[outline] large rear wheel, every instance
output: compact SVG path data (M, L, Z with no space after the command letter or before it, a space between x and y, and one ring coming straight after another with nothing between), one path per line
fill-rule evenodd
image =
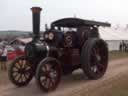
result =
M107 44L101 39L91 38L87 40L84 45L82 49L81 56L82 69L89 79L98 79L102 77L105 73L108 65L108 51Z
M20 87L23 86L27 85L31 80L33 76L32 67L32 66L25 57L26 56L20 56L17 58L10 64L8 73L10 81L15 85Z

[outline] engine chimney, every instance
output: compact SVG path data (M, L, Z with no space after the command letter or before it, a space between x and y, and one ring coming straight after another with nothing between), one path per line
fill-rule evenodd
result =
M31 10L32 10L33 18L33 33L34 35L33 40L36 40L40 38L40 13L42 9L43 8L37 7L32 7Z

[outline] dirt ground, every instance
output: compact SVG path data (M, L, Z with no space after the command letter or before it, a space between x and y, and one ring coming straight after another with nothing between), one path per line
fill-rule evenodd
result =
M8 79L7 72L1 72L0 70L0 96L105 96L102 94L107 94L106 92L114 85L112 84L116 84L123 79L123 78L128 77L128 66L127 61L128 63L128 58L123 58L125 59L121 59L110 61L109 64L108 69L104 77L98 80L88 80L86 76L85 76L81 70L78 70L73 73L73 74L63 77L61 82L59 86L54 92L48 93L44 93L37 87L34 79L31 81L29 85L21 88L19 88L13 85ZM107 95L110 96L112 95Z

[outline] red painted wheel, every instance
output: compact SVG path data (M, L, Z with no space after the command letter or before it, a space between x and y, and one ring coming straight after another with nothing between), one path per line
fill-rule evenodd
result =
M37 67L36 76L36 80L39 87L45 92L47 92L52 91L56 89L60 81L61 77L61 68L60 64L56 59L48 57L49 58L47 58L40 62L39 66Z

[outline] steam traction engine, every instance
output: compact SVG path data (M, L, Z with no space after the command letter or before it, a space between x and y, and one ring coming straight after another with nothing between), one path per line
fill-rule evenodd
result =
M62 75L66 75L71 73L75 70L79 68L81 68L86 75L89 79L98 79L102 77L105 73L107 68L108 62L108 50L107 45L104 40L100 39L98 31L98 27L100 26L109 27L110 25L111 24L99 22L80 19L78 18L66 18L55 21L51 24L51 28L46 30L43 35L43 40L40 40L40 14L41 8L37 7L33 7L32 9L33 15L33 38L32 42L28 43L25 48L25 55L23 56L18 57L10 64L9 71L9 77L12 83L20 87L28 84L35 75L36 81L37 83L42 90L46 92L56 89L60 81Z

